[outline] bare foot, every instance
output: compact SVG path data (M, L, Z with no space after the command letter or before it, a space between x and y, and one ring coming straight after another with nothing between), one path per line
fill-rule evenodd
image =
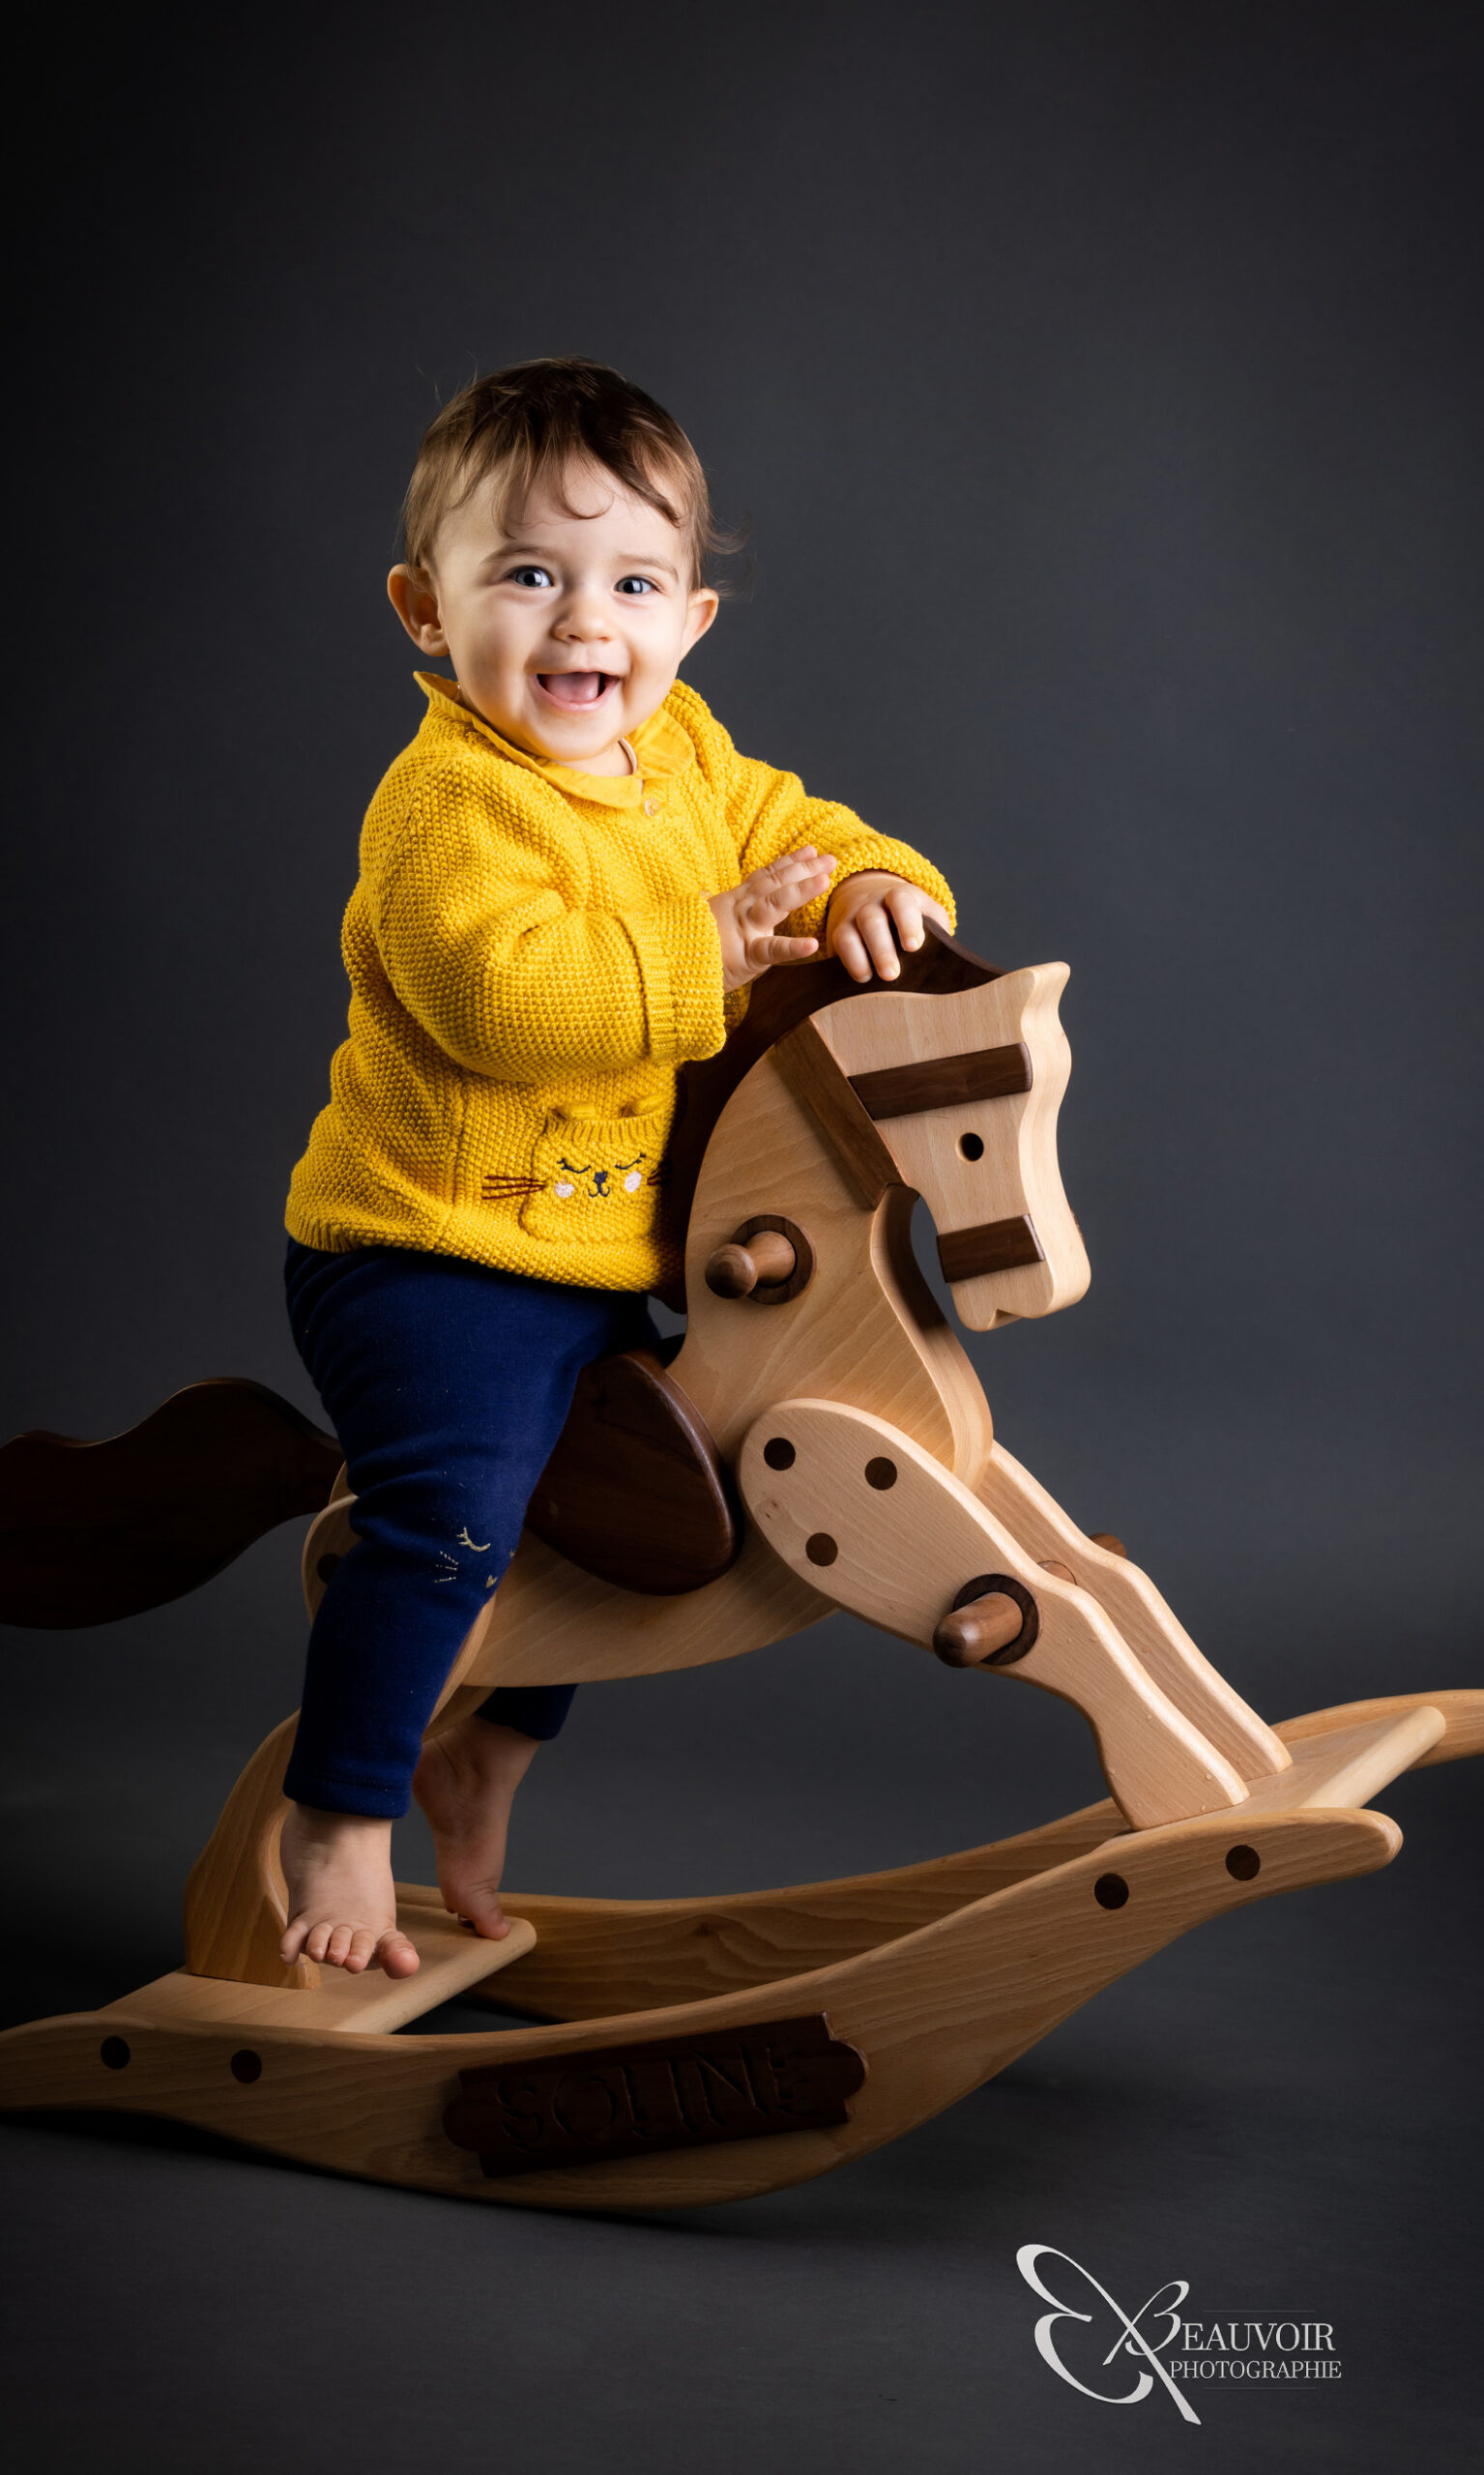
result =
M497 1895L505 1860L509 1820L515 1791L538 1748L538 1740L474 1714L426 1743L413 1782L413 1791L430 1825L435 1847L439 1883L448 1909L467 1918L485 1938L503 1939L509 1930Z
M421 1965L415 1945L397 1929L391 1859L391 1822L294 1804L284 1821L280 1855L287 1882L289 1923L280 1940L280 1956L287 1965L300 1957L356 1973L378 1965L393 1978L410 1977Z

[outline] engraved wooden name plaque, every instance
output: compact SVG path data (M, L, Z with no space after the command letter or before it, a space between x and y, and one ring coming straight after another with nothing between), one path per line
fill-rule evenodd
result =
M445 2130L456 2144L476 2151L489 2176L840 2125L850 2119L846 2100L862 2086L867 2065L858 2050L833 2038L825 2014L748 2024L705 2034L551 2055L460 2072L462 2092L444 2112Z

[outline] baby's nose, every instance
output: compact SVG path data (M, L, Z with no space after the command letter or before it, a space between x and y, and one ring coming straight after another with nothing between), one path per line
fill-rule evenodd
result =
M597 597L575 597L557 613L552 631L558 639L567 642L606 641L612 633L610 615L604 603Z

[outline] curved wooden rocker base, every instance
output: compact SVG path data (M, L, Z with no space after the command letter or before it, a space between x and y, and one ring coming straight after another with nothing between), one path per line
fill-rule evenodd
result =
M719 1057L689 1069L670 1163L673 1234L684 1236L686 1334L671 1364L634 1355L593 1370L535 1497L527 1536L467 1637L444 1689L444 1727L500 1684L573 1683L704 1665L786 1639L839 1606L956 1667L1051 1691L1086 1715L1113 1798L1019 1837L892 1873L726 1899L628 1903L509 1896L510 1936L482 1942L414 1886L401 1907L422 1965L411 1980L282 1965L285 1721L247 1762L187 1885L185 1967L102 2010L30 2024L0 2038L0 2106L157 2113L324 2168L457 2196L586 2210L697 2205L798 2183L892 2139L981 2083L1097 1992L1198 1922L1277 1892L1377 1869L1401 1844L1395 1825L1362 1808L1399 1771L1484 1748L1484 1693L1410 1696L1266 1726L1201 1653L1154 1585L1103 1532L1086 1533L997 1440L980 1380L920 1275L910 1239L915 1195L926 1205L956 1310L974 1331L1060 1311L1084 1292L1090 1266L1057 1169L1055 1127L1071 1060L1058 1013L1063 964L1004 974L934 934L889 988L858 988L833 961L767 975ZM30 1435L0 1453L0 1614L58 1627L110 1620L192 1587L276 1522L311 1512L303 1568L310 1614L358 1536L336 1441L255 1384L192 1386L128 1434L99 1444ZM548 2024L475 2035L395 2033L457 1994L482 1997Z
M1484 1692L1357 1703L1294 1720L1278 1731L1295 1757L1234 1810L1134 1831L1108 1801L1007 1841L883 1875L729 1899L634 1903L510 1898L518 1918L507 1943L482 1943L443 1914L435 1891L406 1890L401 1912L424 1956L415 1980L337 1977L310 1991L174 1973L102 2010L35 2023L0 2036L0 2104L9 2110L100 2108L160 2115L325 2169L454 2196L557 2208L630 2210L715 2203L801 2182L887 2142L984 2082L1098 1992L1196 1924L1278 1892L1376 1871L1397 1852L1402 1834L1387 1818L1358 1808L1402 1769L1484 1750ZM559 2024L487 2034L398 2037L393 2030L458 1992L562 2016Z

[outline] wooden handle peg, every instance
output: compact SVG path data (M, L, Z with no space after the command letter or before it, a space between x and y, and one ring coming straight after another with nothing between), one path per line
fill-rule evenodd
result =
M719 1297L738 1298L749 1296L760 1283L771 1286L791 1279L798 1265L795 1249L789 1239L778 1232L765 1230L754 1233L745 1245L734 1241L717 1248L708 1260L705 1276L708 1288Z
M1006 1647L1021 1631L1025 1618L1021 1607L1010 1596L993 1591L945 1616L935 1629L932 1645L938 1657L947 1665L966 1668L980 1665L997 1651Z
M1128 1558L1128 1550L1122 1541L1114 1533L1103 1531L1089 1533L1093 1543L1107 1552L1124 1558Z

